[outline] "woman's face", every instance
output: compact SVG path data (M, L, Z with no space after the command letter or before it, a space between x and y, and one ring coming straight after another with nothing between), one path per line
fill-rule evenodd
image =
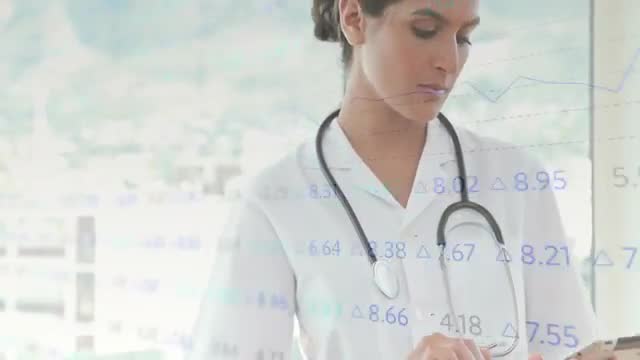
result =
M359 50L362 71L378 96L394 110L405 117L423 124L436 117L467 60L470 49L470 34L479 21L477 13L479 0L400 0L386 8L383 16L376 18L367 17L364 32L364 40ZM433 87L443 87L445 91L435 92Z

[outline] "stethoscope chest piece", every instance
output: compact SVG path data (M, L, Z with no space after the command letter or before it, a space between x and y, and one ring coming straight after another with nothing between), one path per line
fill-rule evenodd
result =
M382 260L378 260L373 264L373 269L374 281L379 290L389 299L394 299L398 297L399 291L399 282L389 262Z
M367 237L353 209L332 175L323 155L322 144L323 133L334 119L338 117L340 110L339 108L328 116L319 127L315 143L320 169L327 182L333 189L349 218L368 257L368 263L372 264L373 274L373 281L380 292L389 299L396 299L399 295L400 279L405 279L398 276L390 261L383 259L379 260L370 245ZM458 176L461 180L460 201L453 203L446 208L441 217L436 232L436 244L441 249L440 262L446 293L449 312L458 330L457 318L453 304L444 251L446 247L445 231L447 222L452 213L458 210L465 209L473 210L483 216L490 228L480 225L485 230L492 232L498 246L504 247L504 243L498 223L487 209L477 203L470 201L465 180L467 178L462 149L458 136L453 126L443 114L439 113L438 118L449 134L454 145L456 161L458 168ZM511 324L520 324L516 291L509 265L505 262L505 270L507 274L511 291L513 306L515 310L515 320ZM512 352L517 346L519 337L517 330L510 346L499 351L494 351L494 357L502 357ZM458 223L454 227L464 224L454 216L454 222Z

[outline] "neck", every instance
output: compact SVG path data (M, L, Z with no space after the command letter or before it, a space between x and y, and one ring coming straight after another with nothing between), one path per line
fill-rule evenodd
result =
M422 149L426 140L425 131L426 124L418 123L401 115L371 91L354 90L347 88L339 116L337 120L354 147L367 152L379 152L415 150L415 146Z

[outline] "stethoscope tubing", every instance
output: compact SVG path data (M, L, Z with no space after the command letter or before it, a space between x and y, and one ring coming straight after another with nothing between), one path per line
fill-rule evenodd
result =
M459 177L461 182L461 199L446 207L439 221L436 234L437 240L437 245L440 249L439 262L444 281L449 310L453 318L457 334L463 334L460 330L452 301L452 296L449 284L449 278L445 258L446 241L444 232L448 220L455 211L466 209L474 211L481 215L490 226L500 250L505 250L504 240L499 226L489 210L475 202L469 201L468 190L466 186L466 171L463 154L458 135L453 126L443 113L439 113L438 118L446 129L453 142ZM315 143L316 151L320 165L320 170L338 198L347 213L348 217L354 228L363 247L366 251L368 259L374 270L374 279L376 275L377 265L381 264L374 253L366 235L352 207L335 179L329 170L323 153L322 142L326 130L334 119L338 117L340 108L334 111L323 121L318 130ZM506 261L504 265L508 278L516 317L514 326L519 326L519 313L513 279L510 268ZM493 354L494 357L502 357L512 352L518 344L520 330L516 329L516 334L510 347L503 351ZM385 296L392 297L384 291L380 289ZM428 128L425 126L425 137Z

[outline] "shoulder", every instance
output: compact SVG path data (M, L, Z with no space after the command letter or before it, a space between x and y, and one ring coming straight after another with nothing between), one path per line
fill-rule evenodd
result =
M522 212L536 215L530 219L537 218L542 214L550 214L554 211L556 206L554 192L567 188L566 174L543 161L537 146L529 144L518 144L487 135L480 134L465 128L457 127L468 175L472 177L472 182L478 191L475 195L477 201L483 201L495 212L504 212L504 219L510 219L513 213Z
M232 191L232 197L236 199L240 199L258 206L264 210L272 200L281 200L291 197L293 192L302 189L304 180L302 168L303 154L309 148L310 142L306 141L298 145L294 146L287 151L283 153L270 163L259 170L251 173L243 174Z

